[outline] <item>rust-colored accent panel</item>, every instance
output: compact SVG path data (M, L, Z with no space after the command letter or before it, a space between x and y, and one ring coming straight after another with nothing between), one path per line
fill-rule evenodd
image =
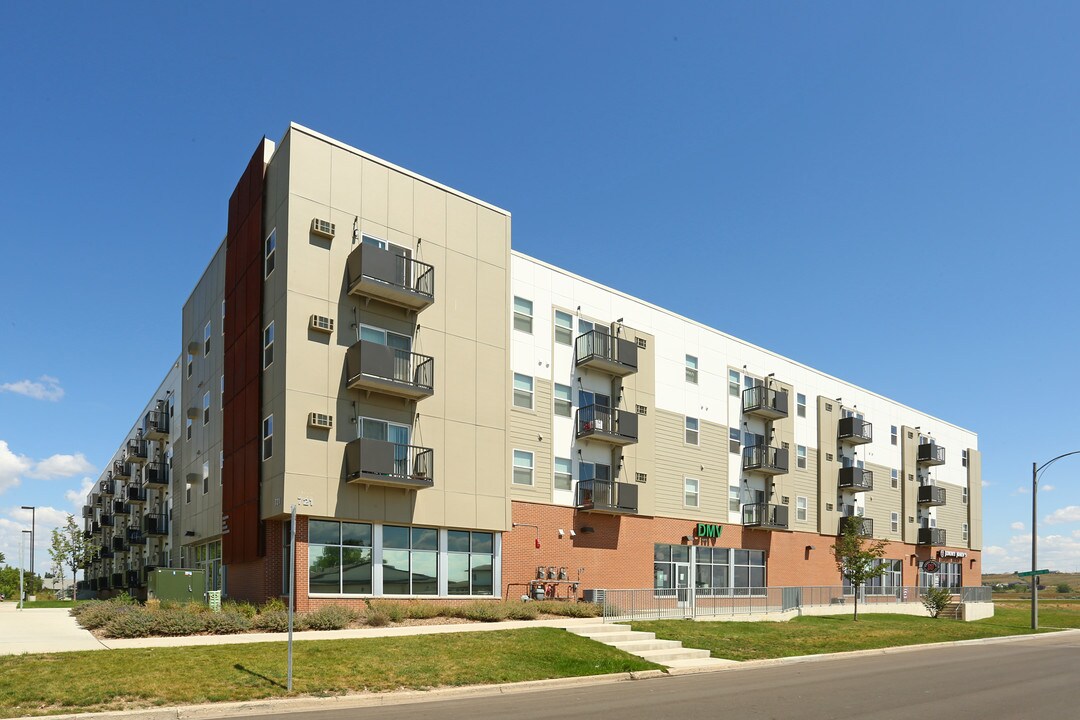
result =
M259 448L261 441L260 392L261 368L261 316L263 285L263 211L266 138L259 144L229 200L225 292L226 311L224 347L225 396L223 407L223 513L227 518L228 532L223 536L222 559L226 565L253 562L261 556L264 545L259 537L260 477Z

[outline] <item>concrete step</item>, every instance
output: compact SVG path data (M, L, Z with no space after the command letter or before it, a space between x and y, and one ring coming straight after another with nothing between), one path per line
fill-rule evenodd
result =
M708 650L679 648L643 651L635 654L644 659L660 664L668 664L669 661L680 660L701 659L708 658L710 654Z
M613 632L625 632L631 628L627 625L610 623L608 624L601 624L579 625L567 628L571 633L582 635L586 635L599 634Z
M682 648L680 641L648 639L646 640L638 640L607 643L611 646L629 653L634 654L644 651L677 648Z
M617 633L589 634L584 634L581 636L610 645L619 642L625 642L651 640L655 640L655 634L637 631L628 631Z

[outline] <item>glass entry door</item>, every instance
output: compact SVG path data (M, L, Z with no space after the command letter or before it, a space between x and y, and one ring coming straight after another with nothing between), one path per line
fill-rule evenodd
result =
M689 595L688 590L690 586L690 568L689 563L675 563L675 583L677 598L680 607L686 604L689 599Z

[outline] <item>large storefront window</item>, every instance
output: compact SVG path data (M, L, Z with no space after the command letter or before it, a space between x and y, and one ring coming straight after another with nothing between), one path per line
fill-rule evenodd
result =
M447 532L448 570L448 595L494 595L494 545L492 533L451 530Z
M309 520L309 593L350 594L370 594L372 590L372 528L371 524L316 520Z
M756 593L763 593L766 581L765 562L765 552L758 550L733 550L733 577L732 586L737 595Z
M919 586L925 588L936 587L949 589L958 593L962 585L962 564L955 562L938 562L939 568L938 573L926 573L920 569L919 576Z
M730 587L730 550L725 548L713 548L697 547L696 551L695 586L700 593L727 595Z
M390 595L438 595L438 530L431 528L383 526L383 593Z
M194 565L196 569L201 569L206 572L207 590L222 590L221 559L221 540L196 546L194 550Z
M689 546L656 544L654 548L654 589L673 589L679 587L688 587L690 552Z
M902 585L902 560L884 559L878 559L873 562L874 567L885 565L886 569L882 575L871 579L864 583L862 591L864 595L886 595L895 594ZM844 595L853 595L853 589L849 580L844 576L843 581Z
M766 582L766 563L764 551L679 545L655 544L654 549L654 588L659 591L689 587L691 564L693 568L693 585L699 594L722 595L763 595Z

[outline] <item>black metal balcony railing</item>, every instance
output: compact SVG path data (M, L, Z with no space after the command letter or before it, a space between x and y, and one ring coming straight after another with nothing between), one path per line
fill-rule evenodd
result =
M147 541L146 537L140 529L136 528L127 528L125 536L127 543L133 546L138 545L142 546L146 545Z
M872 432L872 424L856 417L845 417L840 419L838 427L838 439L845 442L856 445L872 442L873 437Z
M605 441L615 445L626 445L638 442L638 417L636 413L597 405L590 405L577 409L575 417L576 438L581 439L592 439Z
M930 506L940 506L946 504L946 489L933 485L923 485L918 487L918 491L917 500L918 504Z
M845 516L840 518L838 530L838 534L843 534L848 526L853 525L857 526L859 535L865 537L873 537L873 519L861 516Z
M126 461L115 461L113 465L112 476L114 479L121 480L126 480L131 478L133 469L131 463Z
M946 461L946 454L945 447L932 442L925 442L918 445L917 460L918 464L932 465L943 465Z
M123 572L113 572L111 578L111 583L112 587L117 588L122 588L126 587L125 580L126 582L125 573Z
M350 347L346 355L346 384L349 389L365 389L413 399L418 399L433 395L434 361L432 357L365 340L361 340Z
M130 588L138 588L141 584L141 580L139 570L126 570L126 585Z
M744 471L756 471L771 475L786 474L789 470L789 453L787 449L764 445L754 445L743 448L742 455L743 462L742 466Z
M151 411L145 416L143 426L143 433L146 438L155 440L167 438L169 433L169 417L166 411L162 410Z
M106 575L101 577L97 578L97 589L104 591L110 589L109 579Z
M124 456L126 461L137 463L145 462L148 457L148 444L145 438L140 437L128 440L126 447Z
M788 417L788 401L789 397L787 392L762 385L756 385L744 390L742 396L742 402L743 412L747 414L756 415L773 420Z
M165 536L169 534L169 522L167 514L161 513L149 513L144 516L144 530L146 535L151 536Z
M638 489L636 485L629 483L622 483L609 480L586 479L578 482L576 504L579 509L589 511L614 514L636 514L638 507Z
M947 536L945 528L918 528L917 544L921 545L942 546L947 545Z
M620 377L637 372L638 366L638 346L636 342L612 335L604 330L594 329L575 338L575 365L598 369Z
M113 551L111 542L102 545L99 552L99 557L102 559L113 559L115 556Z
M783 505L764 503L754 503L742 506L742 525L749 527L756 527L764 529L788 529L788 507Z
M858 492L873 490L873 471L856 467L845 467L840 469L838 487L842 490L846 490Z
M361 243L350 254L347 260L348 293L374 298L393 304L420 311L434 302L435 276L434 266L412 258L400 250L379 247L369 243Z
M115 524L113 514L103 513L100 518L100 522L103 527L113 527Z
M127 499L130 504L143 504L147 502L147 498L148 492L146 487L141 484L129 484L127 487Z
M116 491L116 481L112 479L106 479L99 482L99 492L104 497L110 497L115 495Z
M346 444L346 480L350 482L363 483L418 489L433 487L433 452L430 448L394 443L386 441L359 438Z
M115 515L126 515L130 514L130 508L127 502L121 499L115 499L112 504L112 513Z
M82 508L82 518L91 518L93 515L93 507L89 505L84 505Z
M120 536L116 536L112 538L112 543L111 547L114 553L118 552L121 553L129 551L124 537Z
M167 486L169 483L169 467L167 463L161 462L150 462L145 465L143 469L143 484L148 485L163 485Z
M99 520L92 520L90 527L91 532L94 534L100 533L102 530L102 526Z

